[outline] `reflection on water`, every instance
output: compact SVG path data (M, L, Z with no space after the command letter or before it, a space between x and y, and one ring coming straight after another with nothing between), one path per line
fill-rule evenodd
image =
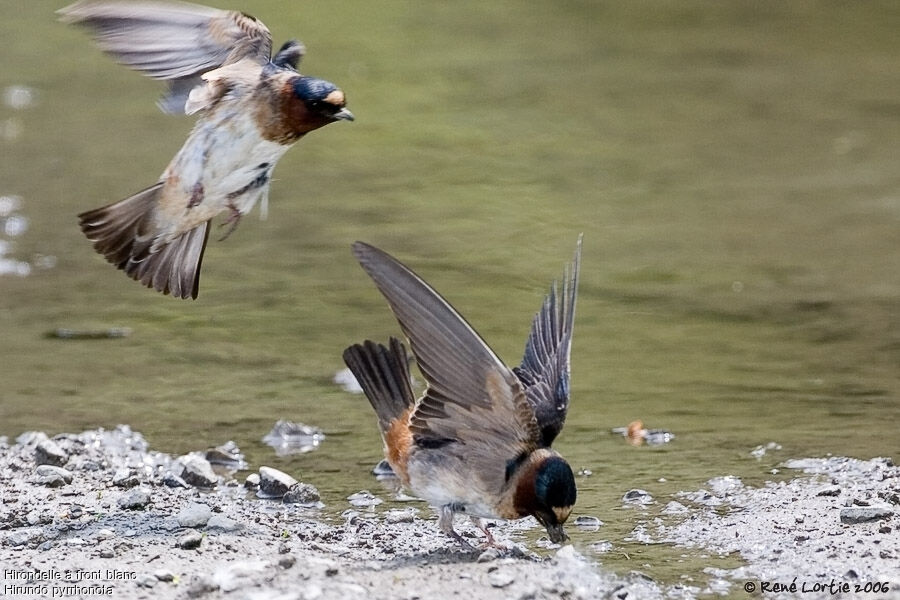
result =
M56 256L34 254L30 262L17 259L15 238L21 238L29 229L29 220L21 211L23 207L23 201L19 196L0 196L0 275L13 275L23 277L30 275L33 269L51 269L57 264Z
M348 250L355 239L370 242L398 256L444 293L509 365L519 362L531 318L579 232L584 231L583 275L572 352L573 405L557 446L578 474L578 501L573 516L601 519L598 531L571 527L574 543L617 571L639 570L664 581L705 580L704 569L738 562L640 542L642 525L657 518L680 490L696 490L717 476L736 475L747 485L789 475L784 460L830 453L865 457L898 454L896 424L900 419L900 171L896 168L900 121L896 5L891 2L852 3L679 1L593 2L385 2L307 3L301 12L273 0L248 0L240 7L261 18L282 38L298 34L309 48L303 69L342 84L358 116L354 126L310 133L276 168L269 221L246 220L242 234L208 247L201 300L185 303L144 290L107 265L78 230L75 214L126 196L155 179L191 127L192 119L165 117L154 106L161 86L112 63L79 32L56 23L53 4L29 1L0 21L5 67L0 73L0 194L8 207L0 220L0 258L31 275L0 277L0 436L41 428L51 433L128 423L160 450L178 455L235 440L253 469L268 464L314 484L322 494L324 518L340 518L352 493L379 486L370 471L383 455L375 417L365 398L334 385L344 347L362 340L399 335L396 322ZM315 452L282 456L260 441L278 419L314 424L328 436ZM676 433L668 444L631 446L610 429L638 420ZM47 338L46 331L102 332L127 327L133 335L117 339ZM622 497L631 489L645 490L656 503L625 506ZM542 531L520 523L515 530L533 543ZM379 513L398 505L379 489Z

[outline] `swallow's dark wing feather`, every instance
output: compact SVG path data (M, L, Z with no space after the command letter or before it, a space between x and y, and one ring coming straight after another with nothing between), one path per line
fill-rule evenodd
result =
M533 406L541 433L541 444L549 447L564 425L570 398L570 355L580 264L582 238L579 236L573 263L566 268L561 284L554 282L542 305L540 312L536 314L526 346L523 361L514 371L524 386L526 396Z
M84 26L90 30L98 46L124 64L153 78L170 81L170 92L159 104L168 112L183 112L183 102L192 88L201 83L200 75L213 69L245 59L264 64L270 59L272 45L271 34L263 23L251 16L235 11L226 11L193 4L174 2L130 2L82 1L59 10L63 21Z
M414 437L425 448L431 441L455 441L464 445L467 460L472 461L473 469L489 481L504 480L505 462L537 447L540 435L533 411L516 376L501 361L474 330L452 306L416 274L391 256L372 246L357 241L353 246L354 254L388 301L405 334L422 373L428 383L428 388L412 417L410 427Z

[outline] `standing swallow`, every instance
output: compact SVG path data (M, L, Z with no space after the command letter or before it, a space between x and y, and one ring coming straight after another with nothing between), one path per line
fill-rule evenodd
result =
M266 203L272 169L284 153L306 133L339 120L353 120L342 91L330 82L300 74L296 69L305 49L299 41L289 41L271 58L272 34L262 22L244 13L175 2L99 2L79 2L61 10L62 20L88 27L99 47L122 63L153 78L170 82L167 94L158 102L163 112L202 115L182 147L155 184L122 201L80 214L80 226L97 251L132 278L163 293L183 298L197 298L200 268L209 233L211 219L225 210L230 214L223 225L231 225L224 239L259 199Z
M570 355L581 251L580 236L574 258L559 287L555 282L533 322L521 365L507 368L463 317L418 275L385 252L359 241L352 246L354 254L391 306L428 386L418 401L413 394L405 345L394 337L387 346L368 341L345 349L344 361L357 378L378 417L387 460L403 484L438 510L440 529L468 549L472 547L452 528L455 513L468 514L493 543L480 518L517 519L531 515L538 519L554 543L568 539L563 528L577 497L573 473L568 463L550 447L564 423L570 398Z

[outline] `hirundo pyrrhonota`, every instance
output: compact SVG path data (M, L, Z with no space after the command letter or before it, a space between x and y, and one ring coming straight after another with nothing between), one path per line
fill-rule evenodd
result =
M183 298L197 298L200 269L212 218L225 210L230 213L223 225L231 225L223 240L258 200L266 203L272 169L284 153L305 134L338 120L353 121L343 91L328 81L299 74L296 68L305 51L301 42L290 40L272 57L272 34L262 22L248 15L183 2L79 2L61 10L62 20L88 27L99 47L122 63L155 79L169 81L168 93L158 102L163 112L201 115L185 143L155 184L121 201L79 215L80 226L97 251L132 278L163 293Z
M393 337L387 346L370 341L348 347L342 355L377 414L387 460L403 485L437 509L440 529L465 547L472 548L452 527L455 513L469 515L492 543L492 538L480 518L515 520L532 514L546 529L551 542L567 540L563 527L577 498L572 468L551 446L564 424L570 399L570 356L581 252L580 237L575 256L560 285L554 283L534 319L521 364L513 369L506 366L458 312L416 273L382 250L361 242L353 244L353 253L389 303L399 323L428 387L418 401L413 393L405 344Z

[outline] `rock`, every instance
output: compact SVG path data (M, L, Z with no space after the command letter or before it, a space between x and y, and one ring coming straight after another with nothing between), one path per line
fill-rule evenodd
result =
M351 495L347 499L351 505L358 507L369 507L376 506L382 503L383 500L375 496L367 490L364 490Z
M869 506L855 506L851 507L843 507L840 511L840 522L847 524L855 524L890 518L894 513L889 507Z
M648 505L653 503L653 498L647 491L639 489L632 489L625 493L622 500L625 504L638 505Z
M382 459L382 460L378 462L372 470L372 474L376 476L376 478L391 478L396 476L392 468L386 459Z
M663 514L667 514L671 515L678 514L684 514L690 511L689 510L688 507L681 503L676 501L670 501L665 507L662 511Z
M209 578L201 576L192 580L187 590L187 595L192 598L198 598L218 590L220 586Z
M124 468L116 471L113 477L112 482L114 486L120 487L128 489L137 486L140 482L137 476L130 469Z
M194 455L189 455L181 458L183 469L179 476L187 483L192 486L200 488L214 488L218 482L218 478L214 472L210 463L204 458Z
M596 542L591 543L588 547L595 553L599 554L603 554L609 552L614 548L611 542L605 540L601 540Z
M514 576L507 572L498 570L489 574L488 579L491 586L497 588L505 588L512 584L515 580Z
M251 473L245 478L244 486L246 489L254 491L259 489L260 481L260 477L258 473Z
M296 562L296 557L288 554L280 557L278 561L278 566L284 569L288 569L294 566Z
M138 487L125 494L118 499L117 503L120 508L130 510L142 510L150 503L151 499L149 492Z
M212 511L208 505L196 503L193 503L182 509L177 515L176 520L181 527L196 528L205 526L212 516Z
M71 483L73 479L73 474L69 471L61 467L48 464L41 464L35 470L35 475L34 482L49 487L59 487Z
M37 543L43 539L43 531L40 527L33 529L19 529L7 534L5 540L7 545L14 547L28 544Z
M248 467L245 458L234 441L229 441L222 445L208 450L204 456L209 463L223 466L232 471L242 470Z
M106 540L115 537L115 533L111 530L106 528L98 530L95 536L97 540Z
M320 495L317 489L313 486L307 483L296 483L283 495L283 503L311 504L310 505L320 502Z
M500 557L499 551L495 548L489 548L481 553L478 557L476 561L478 563L483 563L490 562L495 560Z
M406 523L410 523L414 522L415 516L418 511L412 507L411 509L392 509L385 514L385 522L389 524Z
M833 487L826 488L818 492L815 496L826 497L835 497L841 495L841 487Z
M163 582L174 582L175 576L173 572L167 569L159 569L153 574L156 579Z
M37 444L34 451L35 459L38 465L51 465L60 467L68 463L69 457L55 441L49 439L45 439Z
M188 483L182 478L170 472L167 472L162 479L162 483L166 486L172 488L183 488L185 489L190 487Z
M147 574L142 574L137 576L136 583L137 586L143 588L152 588L157 584L157 580L154 576Z
M736 492L743 488L743 484L739 477L732 476L720 476L709 480L707 484L714 495L721 497L727 496Z
M299 482L289 475L283 472L273 468L262 466L259 469L260 480L259 489L256 495L261 498L282 498L290 488Z
M230 518L223 515L218 514L212 516L207 523L207 529L211 531L234 532L244 528L241 524L233 519Z
M315 450L325 438L325 434L318 427L283 420L279 420L268 434L261 440L275 449L277 456L283 456L309 452Z
M178 548L187 549L197 549L201 544L203 537L201 534L195 531L192 531L178 538L176 545Z
M597 531L604 523L599 518L592 516L579 516L574 521L574 526L583 531Z

